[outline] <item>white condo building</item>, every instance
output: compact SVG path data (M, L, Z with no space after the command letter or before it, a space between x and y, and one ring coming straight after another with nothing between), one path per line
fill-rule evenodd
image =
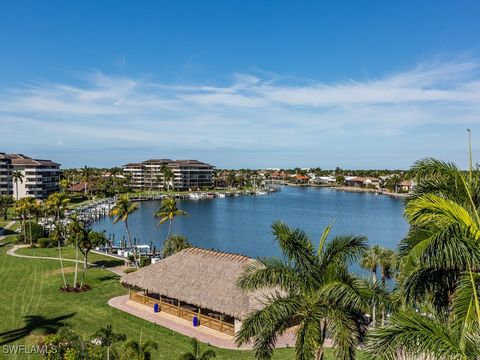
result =
M50 160L34 159L22 154L8 154L0 152L0 195L10 195L17 199L25 197L45 198L51 193L59 190L60 164L54 162ZM21 180L15 182L13 172L19 172L22 176Z
M195 160L150 159L139 163L130 163L123 166L124 175L130 176L131 180L131 186L134 190L153 189L160 190L164 188L164 184L167 185L164 181L163 169L168 168L172 171L173 175L172 179L168 182L169 188L180 189L192 189L212 187L213 183L214 166Z

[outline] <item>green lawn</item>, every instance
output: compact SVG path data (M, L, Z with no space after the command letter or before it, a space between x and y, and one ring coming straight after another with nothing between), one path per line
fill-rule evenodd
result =
M41 335L49 331L54 331L65 323L84 336L89 336L97 329L109 323L113 325L115 331L125 333L129 338L138 339L141 330L144 337L159 342L159 350L154 353L153 359L177 359L182 352L188 351L190 346L188 338L110 307L107 304L108 299L128 293L119 283L117 276L102 268L91 268L87 276L88 283L94 287L91 291L83 293L62 293L58 290L61 285L61 278L58 261L35 259L24 259L5 255L9 245L0 246L0 303L2 307L0 326L0 346L6 344L35 344ZM232 360L253 359L251 352L216 349L218 359ZM57 256L57 249L34 249L24 248L18 253L39 256ZM274 360L293 359L293 349L276 350ZM8 360L24 359L26 355L5 355L0 354L0 359L3 355ZM104 256L91 254L90 261L106 261ZM73 249L65 249L65 257L73 258ZM74 263L65 263L65 267L72 267ZM12 235L3 241L13 241ZM331 351L328 351L327 359L331 359ZM71 283L72 272L67 274ZM32 355L29 359L39 358Z
M11 220L3 220L3 217L0 221L0 228L2 228L6 226L10 221Z
M124 261L110 257L90 252L88 256L88 262L94 264L101 266L108 267L122 265L124 264ZM58 257L59 253L57 248L21 248L16 251L17 254L33 256L52 257ZM73 247L62 248L62 257L65 259L75 259L75 252ZM82 253L79 253L79 260L83 261L84 258ZM68 265L69 263L65 264Z

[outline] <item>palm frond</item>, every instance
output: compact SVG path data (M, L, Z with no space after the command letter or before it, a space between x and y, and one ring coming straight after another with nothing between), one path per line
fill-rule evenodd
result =
M323 253L320 259L320 268L331 265L335 266L339 264L343 264L348 265L359 259L363 255L367 249L367 238L363 236L346 235L342 236L337 236L325 245Z
M268 349L273 348L273 343L276 339L275 334L283 332L294 317L298 314L301 307L300 296L283 296L277 293L267 298L263 309L255 311L249 315L242 325L241 329L237 334L235 340L239 346L247 343L253 339L258 342L259 346L256 347L256 351L260 352L260 345L268 347L267 352L268 354ZM264 340L257 340L264 337Z
M297 330L296 337L295 352L297 360L314 360L316 357L316 353L322 346L321 340L323 335L321 329L322 317L314 312L310 312L300 323Z
M476 295L480 286L480 274L478 273L467 272L460 280L455 292L452 304L452 315L454 326L465 334L470 333L477 333L480 329L480 315L478 307L478 296Z
M268 258L248 266L239 278L238 281L238 285L242 288L250 290L255 290L265 288L274 288L278 287L282 289L296 293L301 285L301 280L293 267L279 259L273 258Z
M307 272L313 267L314 259L314 249L311 241L304 231L300 229L291 229L284 223L280 221L276 221L272 226L273 233L284 255L288 261L294 262L299 265L302 271Z
M388 326L374 331L369 335L368 340L367 351L377 359L384 359L393 360L403 356L413 359L427 355L439 360L476 359L480 354L477 339L469 338L466 340L464 349L460 347L459 334L450 328L448 324L419 314L414 312L406 312L395 314L391 318Z
M441 228L450 225L455 224L459 227L474 239L480 239L480 232L476 216L475 217L470 214L466 207L454 201L432 194L425 194L409 202L405 209L405 215L410 224L418 226L434 225Z
M351 360L355 359L355 351L358 345L362 342L367 330L367 326L368 322L363 315L359 313L337 308L337 309L334 308L329 311L328 319L330 334L335 346L334 352L337 359L347 359Z

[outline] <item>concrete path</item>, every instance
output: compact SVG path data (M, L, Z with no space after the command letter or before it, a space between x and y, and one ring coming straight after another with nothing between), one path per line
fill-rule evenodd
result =
M31 255L25 255L17 254L16 251L21 248L25 248L31 246L27 244L17 245L19 244L15 245L6 252L8 255L21 258L36 259L53 260L58 261L62 260L65 262L71 262L75 263L77 261L73 259L67 259L65 258L61 259L58 257L35 256ZM108 268L107 266L102 268L113 273L119 276L123 276L125 267L123 266L119 266L115 267ZM98 268L99 266L93 263L88 263L90 267L94 267ZM78 263L83 265L83 260L78 260Z
M21 248L31 247L27 244L23 244L21 245L15 245L7 251L7 254L11 256L23 258L40 259L55 260L59 261L62 260L66 262L78 262L79 264L83 264L82 260L75 261L77 260L72 259L68 259L56 257L37 256L29 255L25 255L17 254L16 251L17 250ZM88 263L91 267L96 265Z
M248 350L252 349L252 344L238 348L235 344L233 337L208 328L203 326L193 327L191 322L163 312L156 313L149 307L129 300L129 295L112 298L107 303L113 307L153 323L172 330L189 337L195 337L201 342L220 348L236 350ZM276 347L293 347L295 343L295 338L294 329L278 338Z

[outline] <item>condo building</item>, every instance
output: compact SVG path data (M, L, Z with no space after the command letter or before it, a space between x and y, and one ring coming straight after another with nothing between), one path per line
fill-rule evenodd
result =
M162 190L167 187L179 190L184 190L211 187L213 186L213 182L214 166L195 160L150 159L139 163L130 163L123 166L123 170L125 175L129 176L131 180L130 184L133 190L143 190L147 189L158 190ZM165 169L170 169L172 174L171 178L164 178Z
M34 159L22 154L8 154L0 152L0 195L12 195L16 200L24 197L45 198L50 194L59 190L60 164L54 162L50 160ZM14 179L14 171L21 174L20 179L16 181Z

